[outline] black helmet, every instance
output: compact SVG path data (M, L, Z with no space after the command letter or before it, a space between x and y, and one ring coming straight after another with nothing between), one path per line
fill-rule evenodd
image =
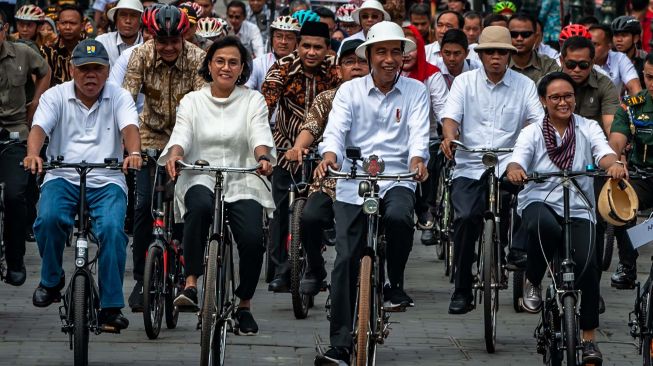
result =
M620 33L630 33L634 35L638 35L642 33L642 28L640 23L638 19L632 16L627 16L626 15L617 17L612 23L611 26L613 34Z
M190 26L188 18L185 12L180 11L177 7L170 5L165 5L151 12L149 21L147 23L150 33L157 37L173 37L182 35Z

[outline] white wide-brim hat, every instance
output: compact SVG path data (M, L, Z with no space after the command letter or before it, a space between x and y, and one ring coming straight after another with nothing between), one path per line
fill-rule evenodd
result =
M367 47L373 44L389 41L400 41L404 43L404 55L413 51L416 49L416 44L411 40L405 37L403 30L398 24L388 21L382 21L372 26L368 32L367 39L364 43L357 47L355 52L358 57L366 59L366 51Z

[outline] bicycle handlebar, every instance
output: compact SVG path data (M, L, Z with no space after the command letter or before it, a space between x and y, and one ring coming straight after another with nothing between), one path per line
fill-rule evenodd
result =
M83 161L79 163L69 163L58 161L44 162L42 166L43 170L50 170L64 168L87 169L97 169L95 168L114 170L122 170L123 162L116 161L100 163L90 163Z
M470 148L468 147L458 140L452 140L451 143L455 145L464 151L468 152L477 153L505 153L512 152L514 148Z
M260 163L253 167L243 168L226 167L205 165L201 165L189 164L181 160L177 161L180 166L180 170L189 170L211 172L223 172L248 173L252 173L261 167Z
M366 180L374 180L381 181L379 180L390 181L404 181L411 180L417 175L418 171L416 170L410 173L396 174L382 174L373 176L368 174L357 174L354 176L352 176L351 172L343 172L334 170L330 167L328 167L328 177L336 179L343 179Z

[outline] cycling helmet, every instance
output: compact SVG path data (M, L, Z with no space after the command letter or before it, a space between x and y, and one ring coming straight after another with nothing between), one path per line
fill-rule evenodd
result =
M150 33L156 37L171 37L180 36L189 28L190 24L186 13L171 5L165 5L154 10L150 14L147 24Z
M611 27L614 34L619 33L630 33L634 35L638 35L642 33L642 28L640 23L638 19L632 16L624 16L626 15L617 17L612 23Z
M204 38L223 37L227 35L228 31L224 23L220 22L219 18L208 17L198 19L196 34Z
M141 16L141 23L145 29L149 29L149 21L152 13L157 9L163 6L163 4L157 3L154 4L149 6L144 9Z
M203 14L203 10L202 6L194 2L193 2L188 1L183 3L178 7L187 6L191 7L194 9L197 16L197 18L201 18Z
M510 1L499 1L501 2L497 2L493 8L493 12L496 14L501 14L502 12L509 11L512 13L516 13L517 9L515 5Z
M635 219L639 206L639 201L636 193L630 183L626 180L617 180L610 178L603 187L598 198L598 210L602 217L610 224L617 226L623 226Z
M15 19L19 20L39 22L43 21L45 17L45 13L38 6L29 4L27 5L21 6L18 10L15 15Z
M586 27L580 24L571 24L564 27L561 31L559 35L559 42L563 42L572 37L577 36L583 37L591 40L591 35Z
M316 13L311 10L301 10L292 14L292 17L298 20L300 27L307 21L319 22L320 20L320 16Z
M359 7L354 4L344 4L337 9L336 14L336 20L340 22L348 23L352 23L355 21L354 20L352 16L353 12Z
M280 16L275 19L270 26L270 29L285 31L299 32L301 27L300 28L300 23L297 19L290 16Z

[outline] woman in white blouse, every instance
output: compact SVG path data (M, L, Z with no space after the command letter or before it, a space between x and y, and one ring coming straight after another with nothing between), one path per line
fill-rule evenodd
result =
M539 98L546 111L544 121L526 126L520 133L507 169L507 177L512 183L521 185L529 172L555 172L563 170L584 170L588 164L597 164L615 178L625 177L625 169L609 146L601 128L596 121L587 119L573 113L575 106L575 92L573 80L566 73L554 72L543 77L538 85ZM558 179L550 179L543 183L530 183L520 192L518 198L518 212L522 218L522 229L526 231L528 239L528 252L527 277L534 287L534 293L527 298L532 311L538 311L541 305L541 283L547 265L541 250L551 259L555 244L561 246L563 242L563 189ZM599 279L593 240L595 219L592 208L586 206L579 194L572 189L570 200L572 223L571 232L577 284L583 295L580 311L580 325L583 342L583 363L600 363L602 356L594 341L594 332L599 322ZM594 202L593 179L581 176L576 180L589 201Z
M230 36L214 43L209 49L199 73L210 83L199 90L188 94L181 100L177 113L177 120L170 139L158 164L165 164L169 175L174 179L178 174L174 165L179 159L191 163L199 159L207 160L211 165L239 167L250 167L259 164L258 174L270 175L275 161L274 144L267 118L268 112L263 96L257 91L242 86L249 78L251 60L247 51L237 37ZM240 261L239 265L240 283L235 292L241 301L235 316L239 325L238 334L252 335L258 333L258 327L250 311L251 303L261 270L264 251L261 219L264 211L271 213L274 209L273 197L259 178L247 174L226 174L224 195L230 227L237 245ZM180 174L175 189L175 207L185 223L183 240L185 261L186 289L175 300L175 305L197 307L197 277L203 274L203 253L213 211L214 188L214 176L203 172L186 171Z

